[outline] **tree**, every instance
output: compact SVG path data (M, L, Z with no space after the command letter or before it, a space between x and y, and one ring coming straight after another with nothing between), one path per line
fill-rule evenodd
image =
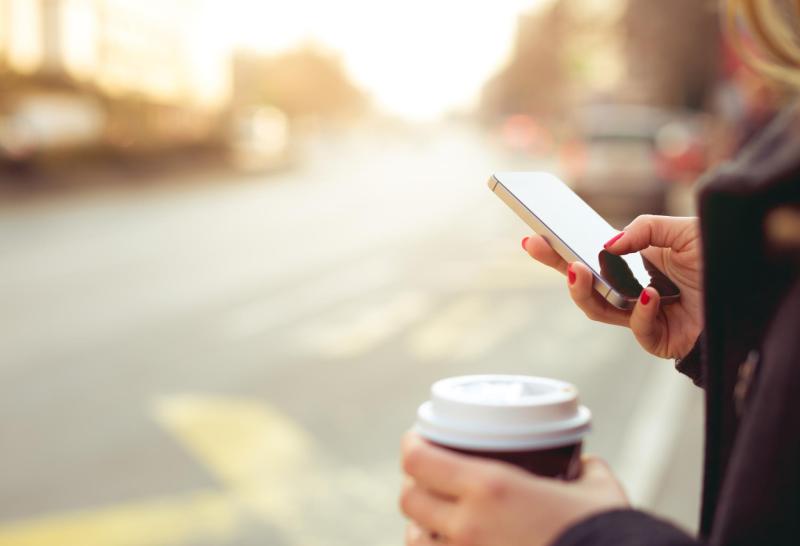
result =
M568 4L561 1L546 11L520 16L516 40L509 64L485 85L481 99L481 111L486 118L494 118L519 113L527 113L537 117L558 115L565 106L568 81L568 67L563 45L569 38L570 17Z
M336 118L351 117L364 111L367 106L367 97L349 79L340 59L311 46L306 46L275 57L240 55L235 62L234 80L235 100L241 103L265 103L278 107L292 118L303 117Z

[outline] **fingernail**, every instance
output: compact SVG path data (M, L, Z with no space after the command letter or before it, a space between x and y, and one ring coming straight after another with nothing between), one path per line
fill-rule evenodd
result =
M625 234L625 232L624 231L619 233L612 238L603 245L605 249L607 249L611 246Z
M523 238L521 242L522 248L527 251L526 244L529 239L527 236Z
M569 264L567 269L568 279L569 284L572 285L575 283L576 279L576 275L573 269L573 268L572 264Z
M640 297L640 301L643 305L647 305L649 302L651 298L647 291L643 290L641 293Z

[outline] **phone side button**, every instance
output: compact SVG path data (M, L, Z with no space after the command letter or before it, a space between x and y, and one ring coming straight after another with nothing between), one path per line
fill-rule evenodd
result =
M594 289L606 300L611 291L611 287L601 280L595 276L593 284Z

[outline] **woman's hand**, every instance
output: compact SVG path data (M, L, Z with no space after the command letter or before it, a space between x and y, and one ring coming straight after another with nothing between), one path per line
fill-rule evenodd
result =
M533 258L567 275L570 296L591 320L629 327L642 347L650 353L663 358L677 358L685 356L692 348L703 328L702 293L702 258L698 220L694 218L685 218L646 215L638 217L617 236L605 245L607 251L620 255L639 251L681 289L680 301L660 307L660 295L651 286L644 290L632 311L620 310L609 303L592 288L593 277L591 272L583 263L575 262L569 264L558 255L541 236L536 235L523 239L523 247Z
M621 487L604 463L595 458L584 457L582 475L578 480L570 482L538 477L505 463L455 453L428 443L413 432L408 432L403 441L402 467L408 478L400 499L401 510L411 520L406 535L406 546L445 544L456 546L544 546L549 544L571 525L595 513L629 506Z

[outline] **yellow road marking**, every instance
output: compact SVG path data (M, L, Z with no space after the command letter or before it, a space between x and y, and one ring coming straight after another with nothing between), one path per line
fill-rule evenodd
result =
M308 464L307 458L311 450L312 440L287 418L260 401L222 397L191 395L179 395L161 399L155 403L154 412L157 421L174 435L190 453L204 464L222 482L230 489L240 490L249 488L255 482L262 484L284 479L286 472Z
M278 529L295 544L306 546L327 546L337 543L334 539L309 523L309 505L316 505L326 513L335 513L340 493L331 491L319 456L320 452L313 439L289 419L261 401L212 396L182 395L167 398L155 403L155 418L175 436L192 455L206 465L234 496L240 509Z
M308 492L307 477L320 477L308 456L314 453L311 439L289 420L260 401L220 397L182 395L158 400L153 408L156 420L173 433L188 451L203 463L221 482L223 492L204 491L101 508L42 517L0 526L0 546L158 546L190 543L198 540L220 542L234 537L245 511L265 519L302 544L325 544L311 538L303 528L301 495Z
M200 491L182 496L151 500L112 507L68 513L9 524L0 527L0 546L157 546L169 544L181 544L202 539L206 541L222 542L234 536L239 518L234 503L223 494L218 492Z
M155 412L157 420L171 432L195 458L202 462L227 488L235 493L242 506L292 532L299 532L298 524L302 517L300 494L306 489L303 483L315 470L310 455L314 452L311 439L287 418L258 401L205 396L183 395L168 398L156 403Z

